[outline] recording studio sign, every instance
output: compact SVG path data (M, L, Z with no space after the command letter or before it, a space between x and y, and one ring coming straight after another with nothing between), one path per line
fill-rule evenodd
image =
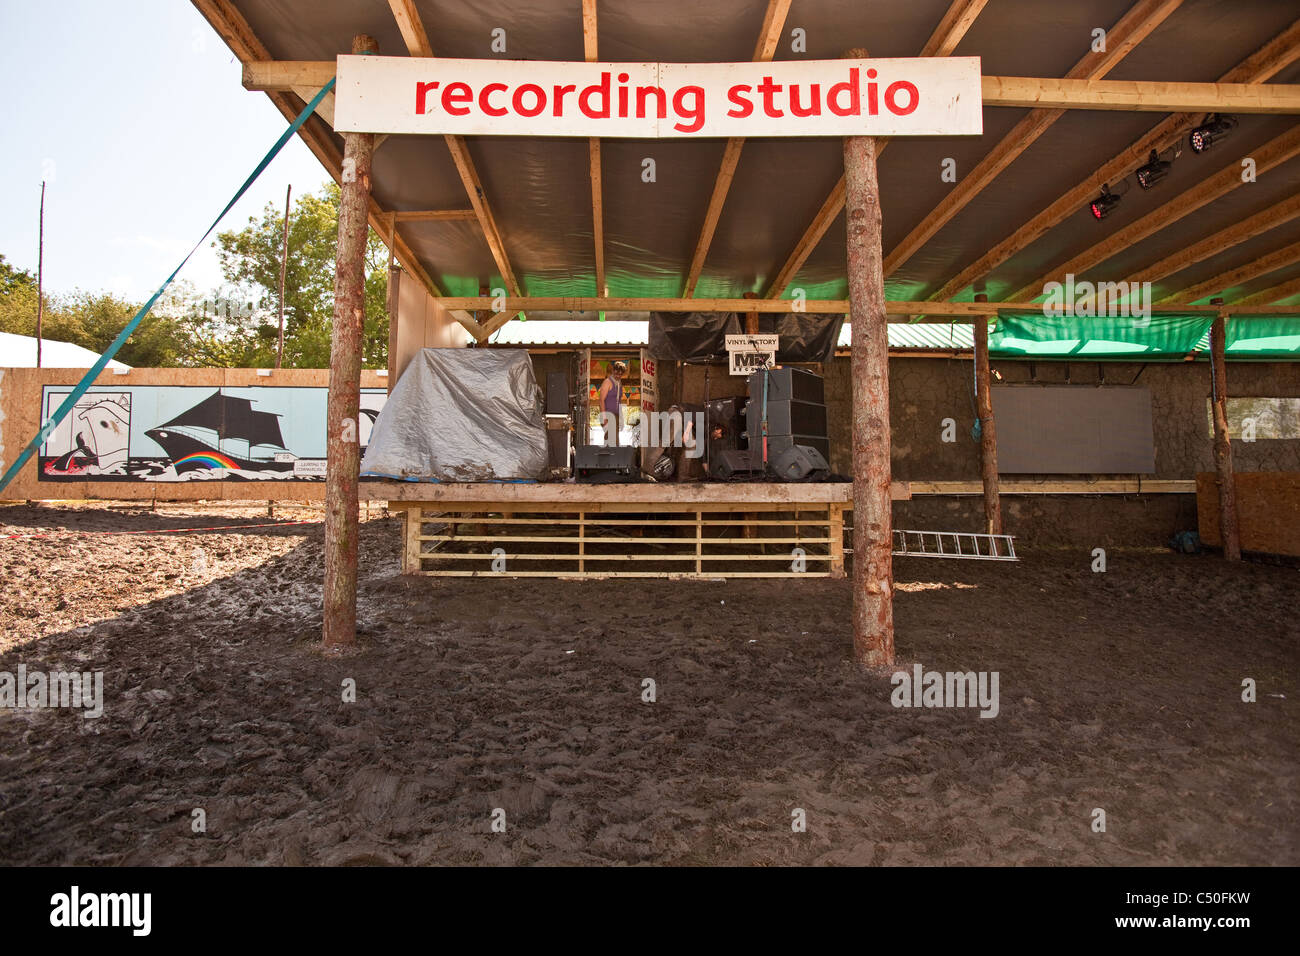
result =
M727 63L600 63L391 57L346 55L338 57L335 122L337 132L662 138L693 137L905 136L978 135L982 133L981 65L978 57L911 58Z
M729 357L730 375L747 375L756 370L772 367L776 364L776 351L779 346L779 334L757 334L753 335L725 335L725 344Z

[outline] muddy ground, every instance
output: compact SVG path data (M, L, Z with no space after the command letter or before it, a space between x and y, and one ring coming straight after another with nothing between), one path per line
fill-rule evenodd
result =
M71 535L71 531L150 530L266 522L265 510L165 510L0 506L0 534L55 534L0 540L0 670L103 670L105 715L89 721L73 710L0 710L0 862L12 864L1300 864L1300 726L1297 721L1300 569L1149 551L1109 551L1107 571L1094 574L1088 550L1036 551L1022 541L1020 565L899 560L896 608L899 662L937 670L998 671L1000 713L988 720L972 709L893 708L888 674L863 675L850 663L849 585L842 581L694 583L404 579L397 572L399 521L381 516L362 528L361 649L336 659L318 649L322 530L318 524L183 534ZM1257 703L1241 701L1243 678L1257 682ZM504 809L506 832L491 832L493 809ZM1106 832L1093 832L1094 807L1106 810ZM356 703L342 701L345 678L356 680ZM207 832L192 832L195 808L205 811ZM655 680L656 702L643 702L643 679ZM791 831L796 808L805 811L807 832ZM311 520L320 513L285 511L283 520Z

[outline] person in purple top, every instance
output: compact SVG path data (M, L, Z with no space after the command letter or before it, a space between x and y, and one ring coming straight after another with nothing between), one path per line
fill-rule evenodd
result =
M619 407L622 399L622 380L627 372L627 364L621 361L611 363L609 374L602 383L598 392L598 399L602 412L602 424L605 429L605 444L609 446L618 445L618 433L620 421Z

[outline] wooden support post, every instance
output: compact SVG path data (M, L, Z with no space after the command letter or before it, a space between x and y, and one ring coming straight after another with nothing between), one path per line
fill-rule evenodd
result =
M894 662L892 540L889 387L887 320L882 262L880 197L873 137L854 136L843 139L846 186L847 266L852 336L851 370L852 386L852 447L854 510L853 622L855 658L861 666L891 666ZM851 58L868 58L864 50L853 50L845 55Z
M985 534L1003 534L999 492L996 433L991 397L991 376L988 351L989 343L988 323L985 317L976 317L974 321L974 351L977 413L980 429L981 473L983 489L985 520ZM977 293L974 298L978 302L987 302L986 293Z
M1240 541L1235 492L1235 483L1226 409L1227 388L1226 379L1226 311L1221 311L1213 322L1211 330L1211 370L1214 435L1214 453L1219 493L1220 528L1224 559L1238 562L1241 558ZM1224 300L1215 297L1211 304L1221 305Z
M844 526L842 505L833 504L829 506L828 521L829 552L831 557L830 574L832 578L840 579L845 578L843 538Z
M359 523L358 518L359 445L358 428L364 311L364 276L374 135L348 132L345 136L338 232L330 373L327 410L327 453L323 622L323 642L328 649L352 645L356 634L356 597ZM352 54L377 53L377 42L369 36L360 35L353 38Z
M418 504L406 508L405 533L405 545L403 555L403 573L410 574L416 574L422 571L422 565L420 556L422 548L420 537L422 533L422 520L423 506ZM451 527L454 533L454 523Z
M746 313L746 325L745 332L749 335L754 335L759 333L759 314L756 309ZM757 293L751 292L745 292L742 298L749 299L758 299Z

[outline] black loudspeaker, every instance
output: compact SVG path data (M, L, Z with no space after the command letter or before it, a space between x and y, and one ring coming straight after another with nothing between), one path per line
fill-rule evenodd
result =
M725 480L742 477L748 477L761 471L762 466L761 461L757 461L749 450L739 449L725 449L720 451L718 455L710 459L710 476L716 479Z
M574 474L577 481L582 482L636 481L639 475L638 458L640 449L634 446L614 446L582 445L575 450Z
M769 370L765 373L760 370L750 374L748 381L750 398L761 402L763 397L763 376L767 376L767 402L796 401L824 404L824 383L822 377L808 370L789 367L783 367Z
M825 405L810 402L782 400L773 402L770 398L767 404L768 435L802 435L823 436L827 435L827 417ZM761 435L761 399L757 402L751 401L748 410L748 427L751 435Z
M746 400L742 398L723 398L709 401L706 405L705 424L707 437L707 455L711 462L721 451L740 449L747 447L743 435L746 424L742 411Z
M814 448L804 445L795 445L779 453L771 462L772 472L779 480L793 482L824 478L829 475L829 466L825 458Z
M821 454L828 462L830 455L828 438L819 436L797 435L770 435L768 439L768 460L769 464L773 463L777 456L788 449L798 446L809 447ZM761 450L756 453L761 458Z
M566 415L570 414L568 379L564 372L548 372L546 378L545 415Z

